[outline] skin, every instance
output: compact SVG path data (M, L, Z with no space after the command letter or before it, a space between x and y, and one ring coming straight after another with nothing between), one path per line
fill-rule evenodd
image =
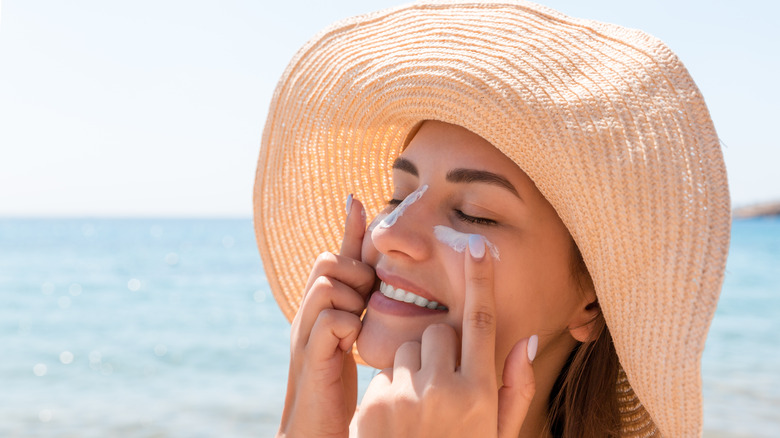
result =
M481 137L461 127L431 120L423 124L401 156L393 173L394 199L400 201L423 185L429 185L424 195L406 210L393 226L366 232L360 201L352 201L340 254L322 254L314 264L301 308L293 323L288 391L279 436L348 436L357 397L354 360L347 352L355 340L365 362L382 370L370 384L352 428L362 436L489 436L543 436L549 392L565 360L577 340L587 340L594 310L587 305L595 300L594 291L582 291L571 269L571 237L553 209L520 168ZM447 306L447 311L420 312L376 293L380 279ZM501 249L501 262L492 259L481 238L471 239L469 249L460 254L435 239L432 227L443 224L461 232L483 236ZM459 170L491 172L502 179L453 179ZM527 352L528 338L538 334L538 350L532 363ZM396 206L393 201L383 213L388 214Z

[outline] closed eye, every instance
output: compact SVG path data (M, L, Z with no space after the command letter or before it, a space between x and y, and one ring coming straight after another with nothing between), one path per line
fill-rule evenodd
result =
M475 224L480 225L496 225L497 223L496 221L489 219L471 216L464 213L461 210L455 209L455 212L459 219L467 223Z
M496 225L497 223L495 220L467 215L459 209L454 209L455 212L459 220L467 223L481 225ZM387 205L395 207L399 205L404 200L400 199L392 198L387 201Z

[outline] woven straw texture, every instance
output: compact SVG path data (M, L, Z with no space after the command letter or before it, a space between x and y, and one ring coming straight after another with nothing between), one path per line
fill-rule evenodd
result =
M254 195L256 236L268 281L284 314L291 319L298 308L305 282L317 253L338 250L345 220L344 201L350 192L363 201L371 218L391 195L390 166L405 144L411 129L422 120L433 119L463 126L488 140L522 168L557 211L583 253L624 372L618 385L625 436L700 437L702 418L700 359L722 283L729 240L730 204L725 169L717 136L700 93L681 62L662 42L644 33L607 24L571 18L549 9L524 1L484 2L424 1L339 22L317 35L295 55L275 90L263 136Z

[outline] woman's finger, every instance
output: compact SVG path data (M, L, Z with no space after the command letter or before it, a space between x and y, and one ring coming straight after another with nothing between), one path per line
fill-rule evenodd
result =
M361 322L359 317L351 313L330 309L324 309L318 316L305 349L307 363L316 364L332 359L338 353L342 353L349 350L359 334L361 327ZM340 377L340 366L338 370Z
M293 338L294 344L302 346L308 342L310 334L319 314L325 309L334 309L360 316L365 306L365 299L350 287L332 278L322 276L315 281L310 291L305 298L293 324Z
M462 344L461 367L464 375L473 377L482 382L495 382L495 350L496 320L495 301L493 285L493 259L487 250L483 236L472 234L469 239L465 260L466 289L462 331Z
M420 360L421 344L417 341L409 341L402 344L397 350L394 358L393 373L394 379L401 378L407 379L407 383L412 381L412 375L418 372L420 368Z
M350 194L347 199L346 208L347 216L345 226L345 232L341 246L340 255L356 260L361 260L361 255L362 243L366 225L366 217L362 203Z
M373 288L375 280L375 271L368 265L357 260L328 252L323 252L316 258L306 285L303 299L305 299L317 279L323 276L331 277L349 286L364 297L367 297Z
M524 339L517 343L510 352L505 362L503 374L503 385L499 390L498 415L498 438L504 438L517 437L519 433L535 393L535 382L532 365L536 352L538 337L535 335L530 338Z
M432 324L426 328L422 336L421 363L421 369L425 372L429 374L433 372L454 372L456 368L459 355L459 339L454 328L446 324Z

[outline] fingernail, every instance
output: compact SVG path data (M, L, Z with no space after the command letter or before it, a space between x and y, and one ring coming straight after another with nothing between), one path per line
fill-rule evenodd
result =
M351 354L353 350L354 345L352 346L350 346L350 347L346 352L347 355Z
M528 359L531 364L536 356L538 345L538 335L533 335L528 339L527 349Z
M480 260L484 257L485 253L485 243L483 237L474 233L469 236L468 244L469 250L472 257L478 260Z
M346 201L346 213L348 217L350 213L353 200L353 194L349 194Z

